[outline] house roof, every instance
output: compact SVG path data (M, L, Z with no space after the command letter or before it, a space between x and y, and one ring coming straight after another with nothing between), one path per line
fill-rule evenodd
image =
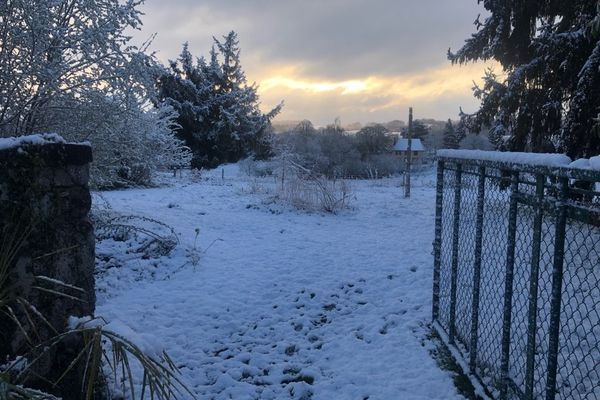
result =
M394 146L393 150L396 151L407 151L408 149L408 139L404 138L400 138ZM411 148L412 152L413 151L421 152L426 150L425 149L420 139L412 139Z

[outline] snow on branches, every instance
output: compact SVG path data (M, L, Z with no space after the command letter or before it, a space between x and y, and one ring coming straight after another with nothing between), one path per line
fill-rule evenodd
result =
M69 140L79 141L89 140L94 148L93 183L103 186L128 183L128 177L122 171L137 166L149 171L165 164L180 164L190 160L184 145L172 134L175 110L159 103L157 111L152 108L156 78L162 71L162 67L152 55L146 54L146 44L140 48L131 44L127 31L141 27L139 0L45 0L31 1L9 0L0 2L0 81L0 136L17 136L43 132L57 132Z
M170 71L164 73L159 80L159 99L174 107L178 114L177 122L179 126L175 133L192 149L194 156L192 162L193 167L213 167L224 162L234 162L249 155L260 158L270 154L270 122L281 110L281 104L264 115L260 110L256 83L248 84L245 74L241 67L239 42L236 33L232 31L221 40L215 39L207 61L202 56L195 63L186 43L177 61L170 61Z
M448 52L449 59L454 63L465 63L480 60L495 60L502 66L504 78L489 71L485 74L483 86L474 88L474 95L482 101L479 110L472 114L461 113L461 117L470 130L478 132L483 127L489 128L492 140L500 150L546 152L565 152L572 157L589 156L600 152L600 137L595 119L600 108L600 48L599 19L600 7L596 1L576 0L560 2L546 0L535 2L514 2L509 4L501 1L484 2L484 6L490 14L484 22L476 21L477 32L456 52Z

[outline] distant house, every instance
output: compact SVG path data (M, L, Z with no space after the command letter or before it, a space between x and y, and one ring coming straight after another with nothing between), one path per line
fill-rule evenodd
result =
M425 160L425 148L422 143L420 139L412 139L411 147L412 155L412 163L417 164L422 164ZM404 138L399 138L396 142L393 148L393 153L400 157L402 161L406 162L408 157L408 139Z

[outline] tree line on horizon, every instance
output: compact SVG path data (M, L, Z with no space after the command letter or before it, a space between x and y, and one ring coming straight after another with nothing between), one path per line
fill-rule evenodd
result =
M379 178L404 172L406 166L402 158L395 154L394 147L399 139L408 137L406 125L398 131L392 131L383 124L370 123L356 131L349 132L338 120L324 127L316 128L308 119L299 122L293 127L280 132L273 137L273 145L276 158L292 158L306 170L332 179L343 178ZM490 149L490 144L486 137L478 137L484 140L474 140L474 135L468 135L463 124L459 121L453 121L449 119L445 122L427 119L423 120L418 119L413 121L412 138L421 140L429 154L438 148Z

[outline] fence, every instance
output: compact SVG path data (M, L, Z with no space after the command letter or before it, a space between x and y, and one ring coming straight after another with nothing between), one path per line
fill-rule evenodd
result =
M600 195L597 184L600 180L600 171L596 171L508 162L463 158L465 153L446 151L438 159L434 256L433 325L468 372L480 382L491 397L502 399L577 399L600 400Z

